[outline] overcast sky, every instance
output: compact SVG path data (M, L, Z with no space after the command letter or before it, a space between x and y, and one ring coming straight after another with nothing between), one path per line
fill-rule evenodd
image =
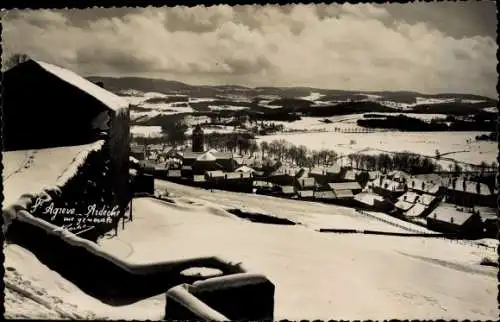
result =
M237 84L253 86L308 86L324 88L364 90L413 90L427 93L448 92L471 93L496 97L496 23L496 7L493 1L368 5L341 5L239 6L152 8L99 9L58 11L10 11L3 18L3 41L4 57L14 53L25 53L35 58L66 67L85 75L136 76L156 77L198 84Z

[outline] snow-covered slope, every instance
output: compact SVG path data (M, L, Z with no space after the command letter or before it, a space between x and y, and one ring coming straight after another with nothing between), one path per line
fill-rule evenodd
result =
M282 226L251 223L214 213L202 202L207 196L196 189L198 204L176 208L158 201L142 199L136 201L134 222L115 240L105 240L101 247L133 262L148 262L181 257L216 255L242 262L248 270L265 274L276 286L275 319L383 319L390 318L453 319L484 319L496 317L498 313L496 302L496 271L477 264L487 251L473 246L456 244L444 240L361 235L342 235L322 234L303 226ZM305 202L301 206L288 204L286 200L280 200L287 210L296 207L295 212L303 212L305 218L316 216ZM347 225L352 223L335 214L336 207L328 208L333 220L345 220ZM224 196L218 204L224 204L229 197L222 192L216 192L213 197ZM180 197L185 190L172 185L170 190ZM265 206L269 200L256 198L255 202ZM168 245L168 252L164 251L164 245Z
M127 223L124 230L119 232L118 238L106 239L99 242L101 248L128 262L147 263L198 256L219 256L240 263L252 272L265 274L276 286L275 303L275 319L480 319L495 319L498 315L496 269L478 265L482 257L495 257L495 251L468 244L454 243L446 240L365 235L346 235L319 233L314 228L328 226L392 230L391 226L353 213L350 209L338 206L219 191L215 192L158 181L158 189L168 188L178 206L147 198L136 199L133 204L134 220ZM165 297L161 295L127 306L111 307L91 298L63 278L40 263L30 252L10 244L5 250L8 281L21 287L25 284L32 293L41 295L52 307L48 313L44 306L19 296L15 291L9 290L6 308L9 316L50 317L57 318L60 310L83 318L148 319L160 319L163 313ZM306 225L287 226L253 223L238 218L223 210L230 208L259 211L300 221Z
M66 279L40 262L32 252L13 244L3 246L5 259L4 265L5 273L4 279L5 287L5 319L95 319L99 320L108 319L144 320L146 319L157 320L162 318L165 301L163 295L144 300L127 306L114 307L103 303L86 294Z

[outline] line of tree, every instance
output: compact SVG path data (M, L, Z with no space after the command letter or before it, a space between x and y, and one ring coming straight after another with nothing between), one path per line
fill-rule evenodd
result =
M446 170L434 159L407 151L393 153L368 154L354 153L346 155L346 165L359 169L370 171L376 170L384 172L388 172L394 170L400 170L412 174L423 174ZM330 149L312 150L303 145L296 146L284 140L274 140L270 142L263 141L259 144L262 158L274 158L281 162L286 161L290 161L299 166L311 167L318 166L328 166L337 163L342 156ZM483 161L478 165L469 165L472 171L476 171L480 177L488 171L497 171L498 165L495 161L491 165ZM454 173L460 173L464 172L464 167L458 162L450 163L447 170ZM436 150L436 155L440 155L440 151Z

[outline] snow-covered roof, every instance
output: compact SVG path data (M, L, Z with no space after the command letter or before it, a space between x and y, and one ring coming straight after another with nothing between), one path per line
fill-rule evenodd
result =
M249 167L244 165L245 166L242 166L236 169L235 172L255 172L255 170Z
M211 152L216 159L232 159L233 157L233 153L229 152L220 152L216 151L218 152Z
M372 193L367 192L364 192L357 194L354 196L355 200L356 200L362 203L373 206L375 203L375 201L383 202L385 200L382 196Z
M181 177L181 170L168 170L168 174L166 174L170 177Z
M282 192L282 193L289 194L294 194L295 192L295 190L293 186L282 186L280 187Z
M312 190L300 190L296 192L298 193L297 194L301 197L313 197L314 195L314 191Z
M382 183L380 183L380 179L376 179L372 181L371 182L372 186L379 187L386 190L391 191L400 191L404 190L402 184L396 181L394 181L390 179L384 178L383 180L382 178ZM387 188L386 186L387 183Z
M418 200L418 202L427 206L428 206L437 198L433 195L427 194L422 194Z
M253 186L256 187L272 187L273 185L272 183L264 181L256 180L254 181L253 182Z
M418 217L422 215L423 213L427 208L427 206L423 204L419 203L416 203L415 205L408 210L405 214L405 216L410 217Z
M336 198L350 198L354 197L352 190L334 190Z
M408 187L414 190L418 191L427 192L425 193L435 194L439 191L440 185L435 183L431 183L430 181L416 178L410 178L407 183Z
M318 199L335 199L336 197L332 190L328 190L326 191L315 191L314 193L314 197Z
M298 172L300 169L301 168L293 167L282 166L272 173L272 175L286 175L295 176Z
M311 169L309 173L313 175L325 175L326 173L326 169L323 167L315 167Z
M420 196L420 195L412 191L407 191L407 192L398 198L398 200L403 201L404 201L411 203L416 203Z
M460 226L462 225L474 215L471 213L457 210L454 206L448 205L445 206L441 206L437 208L430 214L426 217L429 219L450 223Z
M203 175L194 175L193 177L193 181L196 182L204 182L205 180L205 176Z
M183 159L195 159L204 154L206 152L194 152L189 149L185 149L184 151L180 151L180 155L181 155Z
M315 186L315 179L313 178L301 178L297 180L300 187L305 188L311 188Z
M406 211L408 210L414 206L414 203L412 203L402 200L398 200L395 204L395 206L399 209L404 210L402 211Z
M79 166L83 164L91 151L98 150L102 147L104 141L97 141L93 143L84 145L52 148L33 150L23 150L6 152L2 152L3 156L2 162L4 167L3 174L4 195L3 208L10 206L18 200L23 194L28 193L36 195L41 194L47 187L58 187L64 185L66 181L76 174Z
M339 182L337 183L328 183L328 186L333 190L361 190L361 187L358 182Z
M213 171L207 171L205 172L208 177L224 177L224 172L219 170L215 170Z
M347 180L351 180L352 181L356 180L356 177L357 171L353 170L348 170L344 173L343 178L343 179Z
M131 156L129 156L129 161L134 164L137 164L138 165L140 161L135 158Z
M464 187L464 180L462 179L458 179L455 186L452 184L449 185L448 189L458 191L465 192L473 194L486 195L491 195L491 191L487 185L483 183L469 181L465 181L465 190ZM479 187L479 193L477 189L477 188Z
M341 168L340 165L336 164L331 166L327 168L326 169L326 173L329 174L339 174L341 172Z
M218 159L210 152L205 152L205 153L201 155L197 158L196 157L196 161L215 161Z
M67 69L38 60L31 60L43 69L67 83L74 86L90 95L102 103L109 108L115 111L122 111L128 109L129 103L121 97L112 93L75 73Z
M227 179L237 179L246 178L250 178L250 173L246 172L227 172L226 171L225 176L227 176Z

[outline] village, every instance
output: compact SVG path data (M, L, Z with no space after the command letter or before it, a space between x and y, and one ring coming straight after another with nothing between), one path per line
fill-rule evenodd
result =
M172 147L165 144L131 144L131 159L137 170L153 178L211 190L222 190L333 204L363 210L385 213L399 220L412 223L436 232L450 234L458 238L472 239L485 238L495 238L498 233L496 207L497 191L486 183L485 177L495 175L486 171L476 172L456 171L418 174L414 175L400 170L382 171L357 168L353 162L339 158L321 165L305 167L270 157L254 151L240 154L232 151L219 151L213 148L207 150L203 128L199 124L194 127L189 145Z

